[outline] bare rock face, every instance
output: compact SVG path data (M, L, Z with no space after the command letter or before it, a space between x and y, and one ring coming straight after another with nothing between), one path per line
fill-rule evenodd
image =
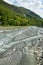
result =
M43 51L43 28L37 27L36 26L30 26L25 28L19 28L19 29L4 29L4 30L2 29L0 30L0 65L37 65L38 60L36 60L38 58L40 59L41 56ZM39 53L40 52L40 56L38 56ZM39 51L39 52L38 52ZM41 51L41 52L40 51ZM40 62L39 63L40 63Z

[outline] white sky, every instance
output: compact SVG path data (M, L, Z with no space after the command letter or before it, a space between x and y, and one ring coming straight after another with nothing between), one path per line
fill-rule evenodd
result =
M14 4L15 5L24 7L31 10L42 17L43 19L43 0L3 0L10 4Z

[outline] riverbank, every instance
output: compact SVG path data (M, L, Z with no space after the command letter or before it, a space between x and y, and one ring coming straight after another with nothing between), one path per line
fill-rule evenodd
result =
M21 28L25 28L29 26L0 26L0 29L12 29Z

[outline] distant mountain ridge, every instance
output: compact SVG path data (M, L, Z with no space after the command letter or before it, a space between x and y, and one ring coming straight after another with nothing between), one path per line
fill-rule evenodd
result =
M11 5L5 2L3 0L0 0L0 20L2 22L2 25L22 25L23 27L24 25L35 25L36 26L37 25L37 26L42 26L42 23L43 22L40 16L31 11L22 7L18 7L14 5ZM4 17L6 17L4 18ZM4 19L3 18L4 18ZM5 19L6 18L6 19Z
M14 5L11 5L3 1L3 4L10 8L16 12L20 14L25 14L32 15L36 17L37 16L38 18L42 18L41 17L28 9L26 9L22 7L18 7Z

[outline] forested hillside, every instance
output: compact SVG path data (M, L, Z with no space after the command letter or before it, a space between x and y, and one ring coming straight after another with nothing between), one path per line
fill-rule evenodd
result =
M13 5L11 5L7 3L2 0L0 0L0 25L2 25L7 26L5 25L10 26L8 25L13 26L23 26L30 25L28 26L32 25L39 26L43 26L43 21L40 16L39 16L31 11L22 7L18 7Z

